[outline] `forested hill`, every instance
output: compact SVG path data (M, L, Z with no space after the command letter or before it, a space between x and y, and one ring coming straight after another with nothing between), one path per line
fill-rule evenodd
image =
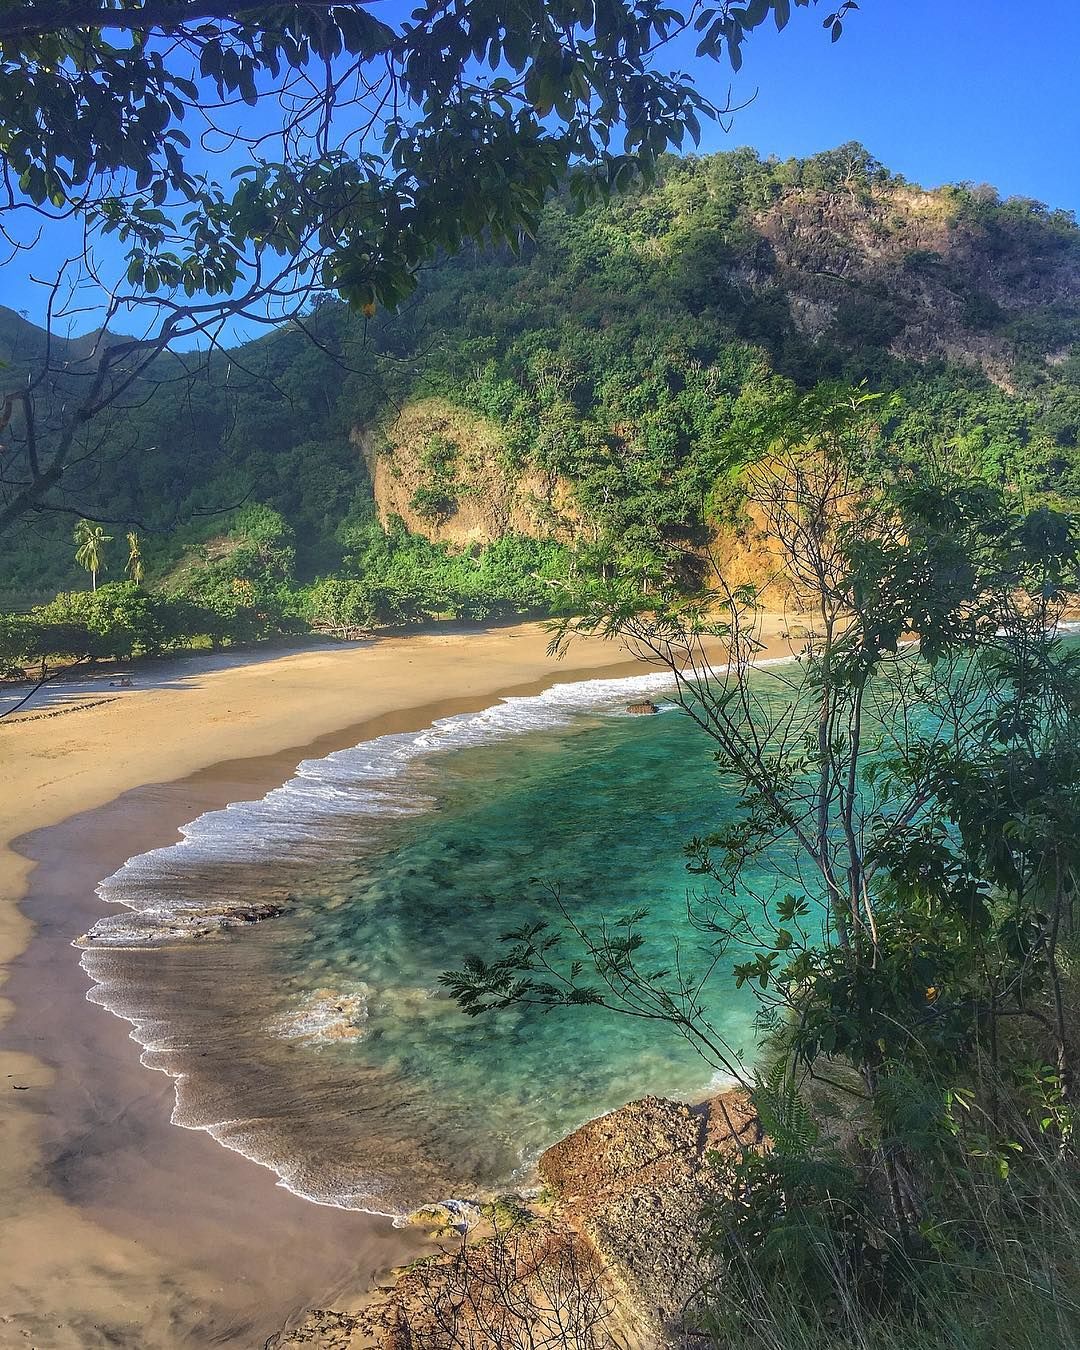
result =
M935 451L1036 492L1080 497L1080 232L1070 214L969 186L924 190L891 174L858 146L848 146L804 161L766 162L750 151L665 162L655 184L577 215L555 200L521 255L470 253L433 268L400 313L362 320L329 303L311 317L312 334L284 329L214 361L191 381L169 357L159 389L105 426L103 450L67 476L60 499L119 524L138 521L153 580L181 589L208 568L243 582L241 562L226 561L246 541L241 560L275 551L281 585L387 568L392 554L422 558L402 530L472 552L499 535L522 541L522 567L541 568L543 548L588 549L624 568L661 571L702 537L767 410L822 382L862 383L897 396L883 413L888 446L908 459ZM43 512L0 545L5 602L18 607L85 580L72 561L71 516ZM9 311L0 311L0 358L15 368L31 367L41 334ZM509 544L499 567L518 567Z

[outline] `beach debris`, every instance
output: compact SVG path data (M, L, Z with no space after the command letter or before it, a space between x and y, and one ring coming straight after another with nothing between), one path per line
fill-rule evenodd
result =
M660 709L654 702L648 699L626 704L626 712L631 715L651 715L659 713Z

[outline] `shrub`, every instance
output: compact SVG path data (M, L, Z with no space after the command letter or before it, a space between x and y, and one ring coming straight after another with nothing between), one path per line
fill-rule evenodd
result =
M70 654L103 658L124 659L137 655L155 654L163 650L170 636L167 615L167 604L132 582L115 582L99 587L97 591L63 592L33 613L48 628L62 627L66 632L65 640L75 640L77 634L85 634L82 650L72 649ZM62 650L60 633L45 636L54 652Z

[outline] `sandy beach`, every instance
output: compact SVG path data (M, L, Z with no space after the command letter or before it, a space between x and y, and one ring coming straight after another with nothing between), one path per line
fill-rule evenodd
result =
M103 913L94 886L131 855L175 841L180 827L207 810L260 795L290 777L298 762L387 732L417 730L450 713L484 708L506 693L535 693L556 681L638 674L644 668L611 642L577 640L561 662L547 655L548 633L537 624L478 631L451 630L286 653L178 660L129 668L133 688L114 687L118 671L54 691L0 724L0 961L6 974L0 1018L0 1346L81 1347L263 1346L304 1312L366 1287L383 1271L424 1251L422 1236L374 1216L312 1205L276 1186L273 1174L225 1150L206 1135L170 1126L172 1080L143 1068L124 1024L85 1001L87 981L69 944ZM770 623L774 654L785 650L778 618Z

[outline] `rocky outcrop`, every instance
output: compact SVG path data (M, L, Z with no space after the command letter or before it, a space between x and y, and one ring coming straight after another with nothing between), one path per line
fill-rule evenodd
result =
M287 904L273 902L231 905L221 911L219 919L222 926L236 926L259 922L278 917L287 912Z
M366 462L380 519L385 528L397 516L411 532L457 548L488 544L510 533L536 538L571 539L578 518L567 481L531 466L517 467L510 464L498 425L441 399L429 398L408 403L381 432L356 433Z
M138 918L115 921L111 917L102 921L92 930L75 939L75 946L93 946L95 942L110 945L139 945L145 942L183 941L217 936L234 929L275 919L290 912L293 902L291 894L282 899L247 903L228 903L177 910L170 919L154 916L142 923Z
M530 466L514 468L508 463L499 426L440 399L431 398L407 404L383 431L356 431L354 438L365 459L380 520L385 529L398 517L410 532L458 550L489 544L509 533L570 543L579 537L584 523L569 481ZM759 521L748 517L737 524L713 525L707 552L733 587L751 582L760 590L763 603L781 604L787 595L778 560Z
M760 1122L743 1095L730 1092L696 1107L651 1096L590 1122L542 1154L538 1167L549 1197L542 1203L513 1197L483 1208L482 1221L443 1254L406 1268L353 1312L313 1311L292 1333L269 1343L277 1348L316 1344L330 1350L519 1350L539 1344L582 1350L690 1350L697 1340L684 1315L687 1303L710 1274L698 1248L701 1211L721 1182L707 1155L764 1146ZM428 1226L442 1218L438 1207L417 1217Z
M744 1097L731 1092L698 1107L650 1096L585 1125L541 1156L540 1175L559 1197L559 1213L589 1240L606 1270L611 1273L646 1342L658 1346L689 1344L682 1316L685 1306L709 1274L698 1247L701 1209L716 1193L717 1175L706 1154L762 1146L760 1121Z
M626 704L626 712L631 715L652 715L659 713L659 708L656 704L649 700L645 700Z
M264 1350L276 1350L280 1347L310 1346L320 1350L355 1350L361 1342L356 1338L363 1334L360 1320L356 1315L325 1309L313 1309L305 1317L302 1323L287 1334L279 1334L271 1337L266 1341Z
M345 1343L352 1350L370 1346L383 1350L526 1350L538 1346L564 1347L568 1350L643 1350L621 1312L611 1280L589 1242L557 1217L531 1215L478 1239L463 1242L444 1256L417 1263L399 1274L397 1282L358 1314L357 1339Z
M978 367L999 386L1011 391L1016 357L1015 340L988 316L1006 319L1072 304L1080 284L1080 258L1064 233L1034 225L1022 212L996 215L992 232L972 209L962 213L949 189L928 191L914 185L894 184L865 189L792 189L759 213L755 223L761 239L754 266L744 267L738 283L760 293L777 291L785 295L795 327L813 339L831 336L853 322L863 337L917 363L936 357Z

